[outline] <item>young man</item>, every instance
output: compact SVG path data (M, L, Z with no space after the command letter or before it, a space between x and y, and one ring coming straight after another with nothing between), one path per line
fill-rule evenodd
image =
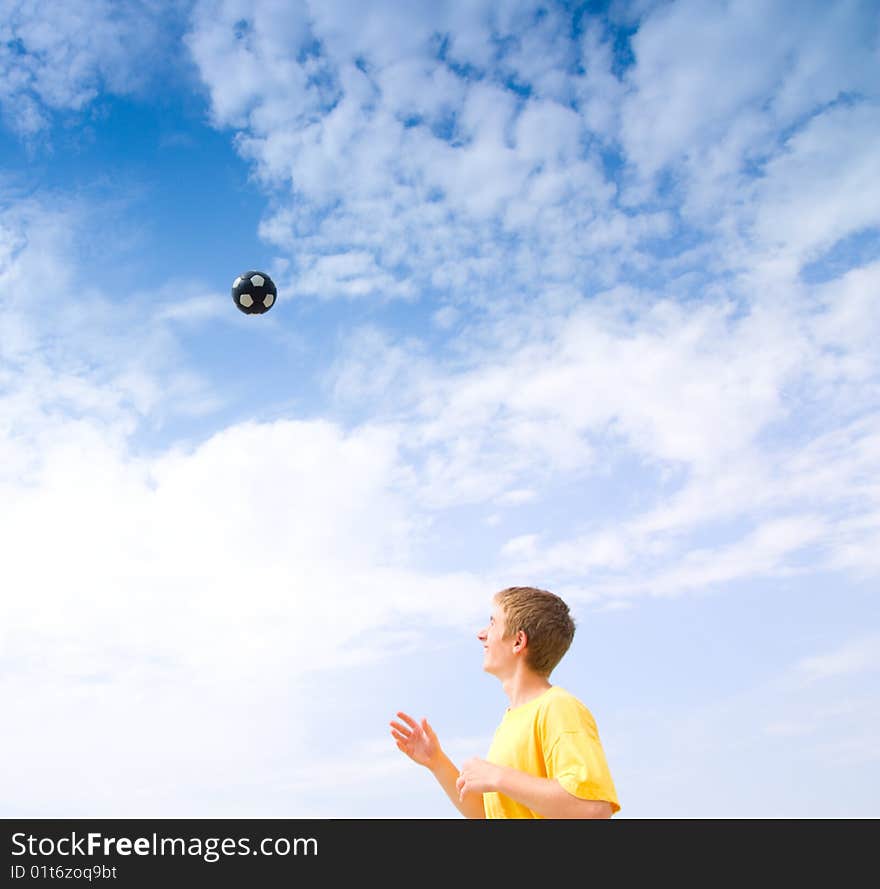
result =
M415 762L428 768L457 808L467 818L610 818L620 807L594 720L589 710L575 697L549 681L550 675L572 643L575 627L567 605L556 594L530 587L511 587L496 593L488 626L477 634L484 647L483 669L499 679L510 703L498 727L486 759L471 758L459 770L443 751L435 732L425 718L420 723L402 711L396 714L402 722L391 721L391 732L399 749Z

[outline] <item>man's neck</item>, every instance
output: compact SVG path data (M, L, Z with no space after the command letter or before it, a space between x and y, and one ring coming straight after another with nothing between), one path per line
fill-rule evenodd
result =
M529 670L520 670L508 679L502 681L502 687L510 702L510 708L517 707L530 701L544 693L552 685L547 678L534 673Z

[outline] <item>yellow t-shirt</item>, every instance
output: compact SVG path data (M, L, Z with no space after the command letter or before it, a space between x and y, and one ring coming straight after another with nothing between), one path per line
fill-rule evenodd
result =
M593 716L577 698L560 687L553 686L535 698L520 706L507 709L495 734L486 759L492 763L514 768L535 776L554 778L571 794L584 799L609 801L615 814L620 807ZM523 805L497 792L485 792L483 798L486 818L538 818L542 817Z

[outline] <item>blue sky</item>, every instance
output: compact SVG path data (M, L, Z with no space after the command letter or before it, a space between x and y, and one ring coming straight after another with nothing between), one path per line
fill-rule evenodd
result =
M483 673L478 641L495 590L528 583L556 591L572 604L579 631L552 680L579 695L595 714L623 808L617 817L876 817L880 774L880 485L880 13L875 2L408 3L82 0L69 9L35 1L3 3L0 49L0 707L5 716L3 815L42 817L459 817L428 774L398 753L386 725L399 708L430 719L453 760L484 754L507 702L498 681ZM243 316L230 300L231 280L252 267L272 274L279 301L265 316Z

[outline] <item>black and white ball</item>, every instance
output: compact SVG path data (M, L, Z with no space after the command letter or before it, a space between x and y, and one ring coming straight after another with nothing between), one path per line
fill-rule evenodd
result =
M259 271L247 271L235 279L232 286L232 297L238 309L247 314L262 314L268 311L274 304L277 297L276 285L266 273Z

